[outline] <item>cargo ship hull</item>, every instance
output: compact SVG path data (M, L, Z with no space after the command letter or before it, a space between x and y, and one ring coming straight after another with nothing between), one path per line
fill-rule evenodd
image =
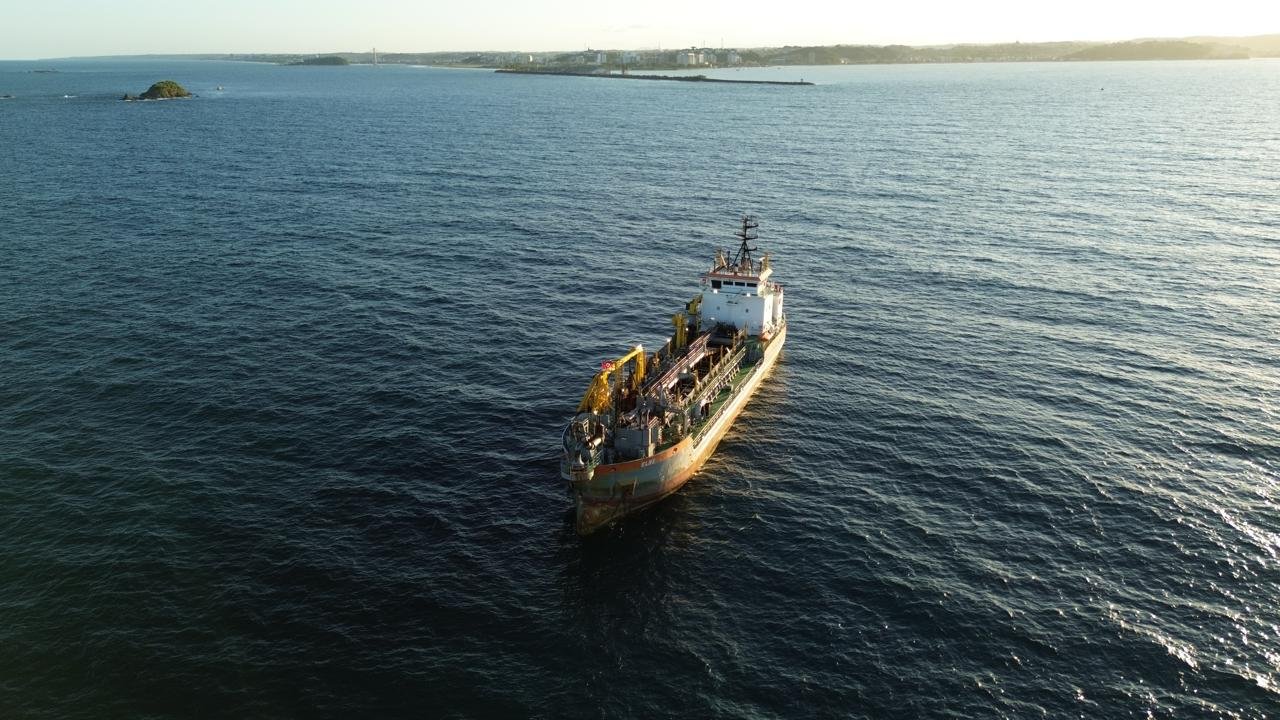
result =
M713 406L705 425L672 445L642 459L596 466L590 478L574 478L567 469L563 471L564 479L568 481L575 499L577 533L587 535L623 516L659 501L679 489L703 466L777 361L786 339L785 322L763 346L760 358L752 364L743 367L724 398Z

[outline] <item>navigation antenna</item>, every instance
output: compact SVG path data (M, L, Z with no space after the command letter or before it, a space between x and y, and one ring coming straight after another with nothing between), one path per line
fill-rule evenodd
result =
M759 249L750 246L749 242L758 239L758 223L753 215L744 214L742 218L742 228L734 234L742 241L733 261L734 267L742 271L750 272L752 265L751 253Z

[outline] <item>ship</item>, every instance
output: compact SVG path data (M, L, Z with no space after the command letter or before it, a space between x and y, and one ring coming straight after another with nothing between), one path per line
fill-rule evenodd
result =
M700 275L701 291L672 317L673 333L665 346L650 354L639 344L620 357L602 363L562 435L561 475L574 499L576 532L586 536L676 492L702 467L779 358L787 333L783 286L773 280L772 258L767 252L757 258L758 220L747 214L734 234L739 241L736 251L717 249L711 268Z

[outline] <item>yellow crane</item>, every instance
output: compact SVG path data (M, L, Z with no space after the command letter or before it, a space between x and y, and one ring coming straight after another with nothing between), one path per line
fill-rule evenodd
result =
M578 407L577 412L589 411L599 413L605 411L611 404L609 381L611 374L621 369L630 361L635 363L630 379L630 385L633 392L639 389L646 372L646 356L641 345L637 346L616 361L603 363L601 370L593 379ZM679 352L687 343L688 319L693 319L692 331L695 335L700 330L700 304L703 296L699 293L687 303L684 312L677 313L673 318L675 333L671 345L672 353Z
M692 331L695 336L700 331L700 305L702 298L702 294L697 294L686 305L685 311L676 313L672 318L674 332L671 345L672 351L678 353L687 345L690 326L689 320L692 320Z
M609 376L619 370L629 362L634 362L631 378L632 390L637 390L645 375L646 356L642 346L638 345L616 361L604 363L600 372L594 377L578 407L577 412L591 411L597 413L605 411L610 405Z

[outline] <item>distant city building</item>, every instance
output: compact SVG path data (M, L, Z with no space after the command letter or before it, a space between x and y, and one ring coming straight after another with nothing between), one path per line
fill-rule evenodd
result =
M678 52L676 58L676 64L682 66L697 66L703 64L703 54L695 50Z

